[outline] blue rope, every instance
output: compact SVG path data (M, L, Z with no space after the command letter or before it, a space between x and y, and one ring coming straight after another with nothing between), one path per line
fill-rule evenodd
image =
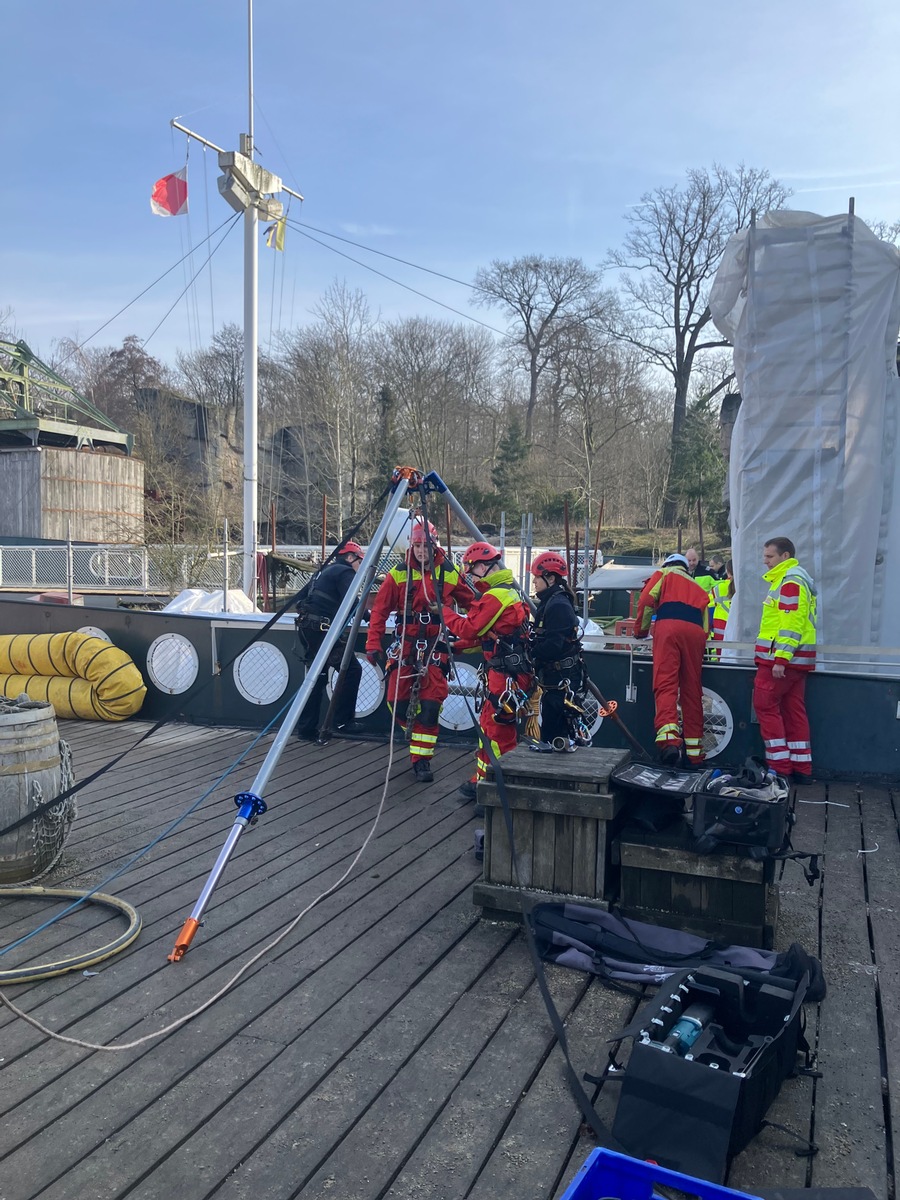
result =
M108 885L127 871L159 843L167 837L215 791L241 763L250 752L285 713L292 702L293 697L281 709L205 792L148 844L103 880L54 916L49 918L33 930L0 949L0 957L53 925L99 892L104 891Z

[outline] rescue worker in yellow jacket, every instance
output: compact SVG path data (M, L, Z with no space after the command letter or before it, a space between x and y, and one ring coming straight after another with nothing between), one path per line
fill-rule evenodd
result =
M459 793L465 800L475 800L477 781L485 779L492 755L499 758L517 745L517 716L525 703L533 681L526 654L529 612L527 604L515 587L513 573L503 566L500 551L484 541L472 543L463 556L463 564L479 594L464 616L445 608L444 619L449 632L458 638L454 651L480 647L487 663L483 703L479 714L480 737L473 776L459 787Z
M754 684L753 702L758 718L768 766L797 784L809 783L812 775L810 734L805 705L806 675L815 668L816 646L817 592L815 582L796 560L794 543L786 537L775 537L765 543L763 557L767 569L763 577L770 587L764 600L755 656L757 672Z
M713 583L709 591L709 615L710 619L709 642L707 649L707 661L718 662L722 652L717 644L724 640L727 622L735 591L733 563L730 558L725 566L725 578Z

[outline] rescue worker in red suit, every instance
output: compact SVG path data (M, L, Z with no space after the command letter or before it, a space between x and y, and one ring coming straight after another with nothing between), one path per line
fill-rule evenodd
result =
M805 704L806 675L815 668L817 612L817 589L811 577L797 562L793 543L787 537L776 537L765 543L763 557L767 569L763 577L770 587L764 601L755 654L757 673L754 683L753 702L764 742L767 765L779 774L791 778L794 785L809 783L812 777L810 733Z
M444 617L447 630L458 639L454 646L454 652L480 647L487 666L486 693L479 717L480 737L473 776L459 787L459 793L466 800L475 801L477 781L485 778L491 760L487 747L498 758L517 745L517 706L513 696L514 691L524 695L531 686L532 678L526 664L524 627L529 619L529 607L515 588L513 572L502 567L500 552L486 542L475 542L464 552L463 565L470 579L480 594L463 616L445 608Z
M687 558L680 554L671 554L645 584L639 599L634 636L641 639L649 635L653 618L653 687L656 706L655 721L657 753L666 766L676 766L684 756L689 766L698 766L704 761L701 672L708 633L708 592L690 577ZM678 709L680 700L682 724L679 728Z
M437 746L439 708L448 694L449 648L440 639L441 619L429 606L443 602L454 602L466 608L472 600L472 591L438 545L434 526L417 521L410 534L410 548L404 564L389 571L373 602L366 645L366 654L369 661L386 669L388 703L396 706L397 720L404 732L411 718L410 757L416 779L421 782L432 782L431 760ZM388 616L396 611L400 655L389 666L382 645ZM409 703L417 676L420 681L416 711L408 714ZM428 565L433 554L434 575Z

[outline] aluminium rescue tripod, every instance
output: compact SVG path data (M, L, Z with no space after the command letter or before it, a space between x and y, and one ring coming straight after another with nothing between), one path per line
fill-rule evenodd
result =
M201 923L203 914L244 830L267 810L263 796L272 774L335 644L341 635L353 608L359 601L360 616L366 595L371 587L380 554L390 523L408 491L414 491L422 486L422 474L410 468L398 468L394 473L392 493L387 502L384 513L365 554L354 586L350 588L341 603L312 662L308 665L306 675L249 790L236 795L235 803L239 810L233 825L195 905L177 937L168 961L178 962L188 950ZM352 642L348 642L348 647L352 653Z
M224 872L242 834L249 825L254 824L267 808L264 798L265 789L332 650L341 636L351 613L356 605L351 634L355 635L361 621L366 597L373 583L382 546L386 539L390 524L407 493L433 491L440 492L468 531L477 538L482 534L450 490L434 471L425 476L413 468L397 467L392 476L392 491L379 524L370 542L357 575L357 580L344 597L314 658L308 665L306 675L249 790L238 794L235 798L238 814L194 907L179 933L168 959L172 962L180 961L191 945L213 892ZM342 676L353 652L354 640L352 635L347 641L336 686L340 686Z
M194 907L179 933L172 951L168 956L170 962L179 962L191 946L214 890L223 874L244 830L267 811L264 794L275 768L332 650L341 636L355 606L352 635L358 630L367 595L373 583L382 546L387 539L389 526L407 493L417 492L422 496L431 491L440 493L469 533L480 540L481 531L440 477L434 471L424 476L413 468L396 468L392 478L392 490L383 515L366 551L355 581L343 599L293 701L249 790L238 794L235 798L238 814ZM350 636L345 647L336 688L354 650L354 637Z

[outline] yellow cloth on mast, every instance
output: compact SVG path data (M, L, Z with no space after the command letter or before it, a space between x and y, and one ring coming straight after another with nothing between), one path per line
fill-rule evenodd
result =
M286 218L281 218L266 230L266 245L270 248L274 248L279 251L284 251L285 245L286 223Z

